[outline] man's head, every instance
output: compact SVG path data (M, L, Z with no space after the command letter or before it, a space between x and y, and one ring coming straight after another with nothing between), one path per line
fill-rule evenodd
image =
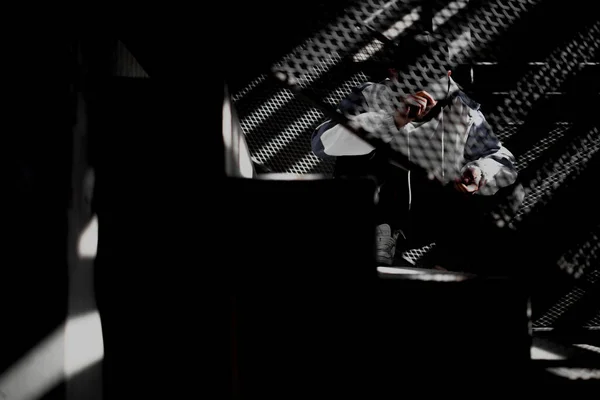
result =
M426 31L420 31L406 36L399 40L395 48L390 66L394 69L398 71L400 75L407 71L409 66L418 64L419 70L424 76L431 77L436 77L445 74L446 71L451 70L453 79L460 83L461 87L467 91L471 90L472 76L471 65L467 63L460 63L458 57L461 53L461 49L469 44L470 38L469 34L469 41L463 38L457 39L448 44L446 37Z

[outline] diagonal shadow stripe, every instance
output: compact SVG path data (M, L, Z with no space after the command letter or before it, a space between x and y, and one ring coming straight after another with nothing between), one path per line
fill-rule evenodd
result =
M589 229L600 220L600 214L597 205L600 201L599 195L589 183L593 180L600 162L600 141L596 140L596 151L587 155L573 154L570 158L568 152L564 157L571 164L566 164L563 168L544 178L536 188L541 196L525 205L517 219L516 225L520 233L525 237L532 232L536 232L535 237L528 237L528 249L535 254L537 249L540 253L536 257L543 254L543 258L554 261L559 258L569 245L573 245L574 235L568 232L574 232L580 229ZM592 131L590 136L597 135L597 131ZM580 145L588 145L583 140ZM527 213L527 219L522 218ZM533 197L530 191L529 196ZM545 175L540 172L540 176Z
M538 177L538 173L554 163L558 162L568 149L573 149L576 144L584 138L594 128L594 123L593 119L588 117L579 121L575 124L571 123L558 125L556 129L549 131L545 126L539 127L545 132L527 132L544 138L534 146L529 148L530 150L520 156L517 162L520 177L523 182L530 183ZM583 152L591 149L581 148Z
M265 162L267 166L275 172L306 173L310 170L299 163L307 153L311 152L310 133L317 125L312 126L305 126L304 129L292 137L282 150L272 154ZM325 171L316 171L320 173Z
M533 327L552 326L557 334L563 334L573 331L580 330L588 320L592 319L598 311L600 303L600 269L597 268L590 271L565 294L558 298L556 302L533 323Z
M587 134L570 144L565 150L560 157L547 160L543 166L532 175L534 175L528 182L524 184L526 192L526 197L524 202L516 217L516 222L521 223L525 215L534 213L535 208L539 207L551 200L555 191L573 179L581 173L600 150L600 141L597 129L591 129Z
M532 109L543 93L551 88L558 88L572 74L577 70L582 63L592 60L599 46L597 38L600 33L600 21L590 26L586 26L572 38L568 44L555 50L545 61L546 65L538 72L526 76L517 83L516 89L510 92L504 104L500 106L490 115L490 119L497 124L511 120L521 119Z
M543 165L544 158L551 154L552 150L561 148L569 143L571 134L573 134L573 123L557 123L552 125L542 133L533 133L543 138L535 142L534 146L531 146L526 149L512 146L510 147L512 152L516 158L516 168L523 180L527 181L527 178L523 175L523 171L536 170Z
M600 310L599 308L595 316L593 317L588 321L586 323L584 326L585 328L589 328L597 330L600 330Z
M576 236L582 236L582 239L577 241L577 244L564 253L557 262L559 268L577 280L589 271L595 265L597 265L600 257L600 223L593 229L585 235L580 234Z

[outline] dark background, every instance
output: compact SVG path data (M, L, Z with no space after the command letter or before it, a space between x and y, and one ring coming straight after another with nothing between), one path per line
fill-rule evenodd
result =
M128 365L122 373L138 393L161 394L168 398L198 390L200 375L223 393L229 393L229 298L223 294L219 259L227 258L229 242L239 240L235 226L223 226L221 216L222 155L220 137L222 82L226 81L234 91L244 86L353 1L320 2L314 0L273 7L270 2L245 2L206 12L205 22L215 15L216 28L190 14L173 29L154 19L117 17L93 35L79 35L66 39L49 35L6 42L4 125L4 154L7 188L3 199L5 248L0 295L2 307L0 370L5 370L65 320L67 300L67 216L71 187L72 134L75 101L73 77L79 67L76 58L82 56L85 60L93 164L98 170L96 209L105 225L98 258L99 305L115 314L107 339L121 331L123 322L131 329L114 352L127 354L124 359L145 361ZM581 175L571 179L520 227L523 246L514 258L533 278L537 316L558 308L557 337L568 342L592 341L582 324L598 314L598 281L577 280L560 269L556 262L565 249L586 242L599 225L597 196L594 186L599 168L596 154ZM481 69L479 76L490 76L479 89L489 109L502 100L492 97L490 84L510 86L519 72L516 61L539 61L536 57L563 43L572 31L598 17L582 2L557 5L546 4L505 38L501 49L488 58L508 61L510 66L500 71ZM551 112L561 109L577 126L545 156L556 158L595 121L593 105L597 105L597 69L575 74L585 80L565 85L566 98L550 100L536 110L528 124L539 128L515 136L510 148L522 153L549 131L542 129L549 115L555 121L564 117ZM116 39L124 43L150 76L153 83L113 76L110 71ZM582 247L587 275L597 270L597 245L596 252ZM586 290L583 300L571 303L561 299L579 286ZM60 385L47 398L64 398L64 388ZM188 370L182 367L200 359L203 368ZM149 340L156 352L148 353L141 340ZM109 293L118 298L113 304L101 298ZM147 382L166 381L160 390Z

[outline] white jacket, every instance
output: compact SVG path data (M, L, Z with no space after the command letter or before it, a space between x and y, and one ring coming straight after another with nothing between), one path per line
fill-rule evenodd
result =
M399 104L389 82L379 83L367 82L355 90L338 105L338 111L348 115L352 125L365 129L370 135L380 138L394 149L408 157L411 162L417 164L436 176L442 183L447 183L462 175L462 171L469 165L478 165L483 172L485 182L476 194L483 195L492 195L498 190L515 182L517 176L514 157L498 140L479 109L480 105L465 95L451 78L446 77L424 89L437 101L443 100L448 94L451 100L436 117L426 122L412 122L399 129L395 125L393 116ZM312 141L313 153L322 158L341 156L365 155L375 151L374 147L357 136L344 127L330 120L319 126L313 134Z

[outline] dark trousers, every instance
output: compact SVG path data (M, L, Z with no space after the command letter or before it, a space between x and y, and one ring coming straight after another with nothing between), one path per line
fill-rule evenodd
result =
M510 233L506 226L508 222L514 215L524 196L522 186L517 183L502 189L493 196L484 196L460 193L453 188L452 184L444 185L411 175L410 186L410 195L411 201L409 209L409 195L408 172L392 165L375 154L364 156L354 156L338 157L334 177L345 177L372 176L380 187L378 203L376 207L376 220L378 224L387 223L395 230L400 228L408 239L399 241L397 251L424 246L435 242L436 246L421 261L423 267L431 267L437 264L453 270L475 271L503 269L507 262L503 256L511 253L507 249L510 245Z

